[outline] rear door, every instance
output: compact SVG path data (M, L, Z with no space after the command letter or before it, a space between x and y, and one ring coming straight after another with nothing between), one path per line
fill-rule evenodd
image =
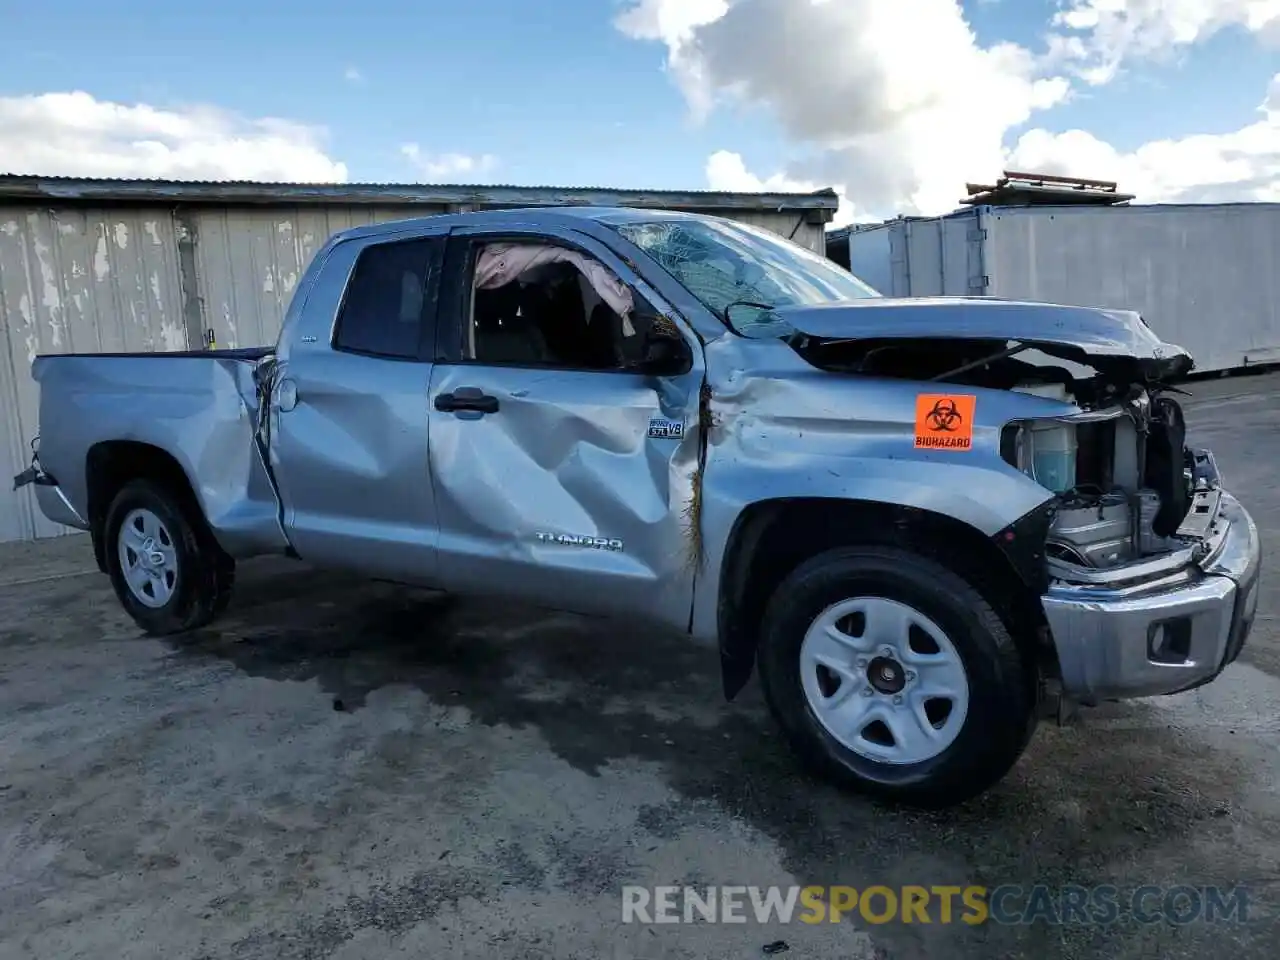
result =
M272 457L290 540L303 560L400 580L433 583L435 574L437 528L429 473L427 405L444 232L426 235L362 238L340 243L331 253L304 307L307 319L289 344L273 399Z
M481 248L492 243L551 245L578 253L630 287L643 312L673 314L652 288L601 243L575 231L462 229L450 236L441 295L438 357L430 378L430 456L435 486L442 584L458 590L517 595L554 608L591 613L628 614L686 628L690 612L698 538L692 522L694 481L698 463L698 405L702 371L701 349L691 333L681 328L690 353L687 372L660 378L624 369L583 369L523 346L498 355L484 344L511 343L514 333L476 336L480 314L474 315L474 270ZM570 336L563 314L550 318L543 342Z

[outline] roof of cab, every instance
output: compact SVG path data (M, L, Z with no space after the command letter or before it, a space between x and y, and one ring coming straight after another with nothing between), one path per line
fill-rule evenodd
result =
M614 226L625 223L645 221L687 219L723 219L686 211L616 207L566 206L562 207L526 207L432 215L385 221L353 227L335 234L334 241L389 235L413 230L416 226L428 224L440 226L468 226L484 224L503 225L571 225L587 220Z

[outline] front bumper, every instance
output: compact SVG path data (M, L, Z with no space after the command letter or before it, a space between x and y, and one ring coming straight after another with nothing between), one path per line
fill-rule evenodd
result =
M1230 495L1222 493L1210 531L1200 551L1189 551L1176 568L1163 558L1109 573L1108 582L1089 584L1054 582L1041 600L1059 660L1063 693L1072 700L1083 703L1175 693L1209 682L1239 655L1252 626L1256 610L1261 551L1257 528L1247 511Z

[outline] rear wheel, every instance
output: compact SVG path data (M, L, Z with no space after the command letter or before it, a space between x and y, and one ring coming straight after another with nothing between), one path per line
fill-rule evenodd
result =
M832 550L804 563L779 586L766 611L759 652L760 678L771 709L799 756L828 779L879 797L929 807L951 806L980 793L1002 778L1021 754L1035 725L1035 683L1004 623L978 591L952 571L927 558L893 548L869 547Z
M124 485L107 511L103 533L108 572L117 596L127 612L148 634L163 635L178 633L202 627L226 609L234 579L234 563L219 546L194 506L162 485L140 479Z

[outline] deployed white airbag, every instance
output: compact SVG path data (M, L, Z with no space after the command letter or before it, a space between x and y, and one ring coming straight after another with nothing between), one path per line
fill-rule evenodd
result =
M587 280L600 299L622 318L624 335L630 336L634 334L630 316L634 308L634 301L631 290L600 263L574 250L547 244L497 243L487 245L482 249L475 268L475 288L486 290L499 288L514 281L524 274L550 264L564 262L572 264Z

